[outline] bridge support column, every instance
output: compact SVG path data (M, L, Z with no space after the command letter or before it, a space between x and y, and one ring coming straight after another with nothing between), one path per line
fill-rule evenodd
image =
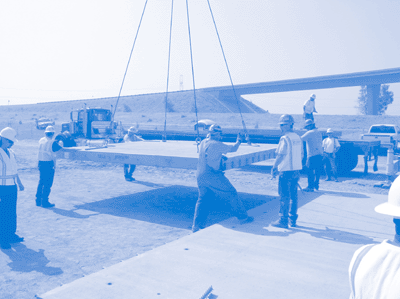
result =
M377 84L373 85L367 85L367 115L377 115L378 113L378 101L380 93L380 84Z

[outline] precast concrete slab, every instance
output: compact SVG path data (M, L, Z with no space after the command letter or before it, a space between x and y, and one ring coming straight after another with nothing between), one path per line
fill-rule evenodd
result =
M169 141L165 142L157 141L145 141L138 142L111 144L106 147L92 147L86 146L82 147L66 148L58 152L58 157L66 159L86 161L105 162L165 167L191 169L197 169L198 154L196 143L192 141ZM224 162L227 169L237 168L257 162L267 160L275 157L275 151L278 145L270 144L262 144L252 145L242 144L239 148L237 152L226 154L228 159Z
M387 196L333 191L322 191L312 193L300 194L298 227L287 229L271 227L270 223L277 219L279 208L278 198L248 211L256 219L252 224L240 225L234 217L115 265L52 290L39 297L44 299L115 298L164 298L185 299L192 298L199 299L211 285L213 289L211 298L249 298L253 299L278 298L295 298L299 299L320 298L348 298L350 292L348 276L348 267L354 251L365 244L379 242L392 237L393 225L390 218L374 212L374 207L387 200Z

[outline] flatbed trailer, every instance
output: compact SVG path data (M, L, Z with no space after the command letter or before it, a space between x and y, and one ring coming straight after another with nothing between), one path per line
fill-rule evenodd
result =
M56 155L60 158L75 160L116 163L165 167L176 168L193 169L197 168L198 155L196 142L190 141L169 141L165 142L157 141L145 141L141 142L135 142L110 144L105 147L97 147L81 146L69 148L65 148ZM274 158L277 144L262 144L252 145L242 144L236 152L226 154L227 159L224 163L227 170Z

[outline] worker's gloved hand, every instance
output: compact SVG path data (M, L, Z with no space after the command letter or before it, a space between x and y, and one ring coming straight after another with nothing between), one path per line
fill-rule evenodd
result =
M245 139L245 135L240 133L237 135L237 139L236 142L242 143Z

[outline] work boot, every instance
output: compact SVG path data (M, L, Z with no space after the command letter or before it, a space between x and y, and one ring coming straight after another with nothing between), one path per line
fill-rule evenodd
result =
M128 181L134 181L136 180L132 177L125 177L125 180Z
M314 192L314 188L306 187L308 188L303 189L303 191L308 192Z
M280 219L276 221L271 223L271 226L275 227L284 228L288 228L288 225L287 221L281 220L283 219Z
M41 201L41 199L37 199L37 197L35 201L36 201L36 206L41 206L42 199Z
M332 180L331 177L328 177L324 180L327 181L331 181Z
M334 181L337 182L338 182L338 178L335 178Z
M56 205L49 202L43 202L42 205L43 208L51 208L55 206Z
M249 217L243 219L239 219L241 225L243 225L247 223L250 223L254 221L254 217L250 216L247 216Z
M289 219L289 223L290 227L297 227L296 221L290 220Z

